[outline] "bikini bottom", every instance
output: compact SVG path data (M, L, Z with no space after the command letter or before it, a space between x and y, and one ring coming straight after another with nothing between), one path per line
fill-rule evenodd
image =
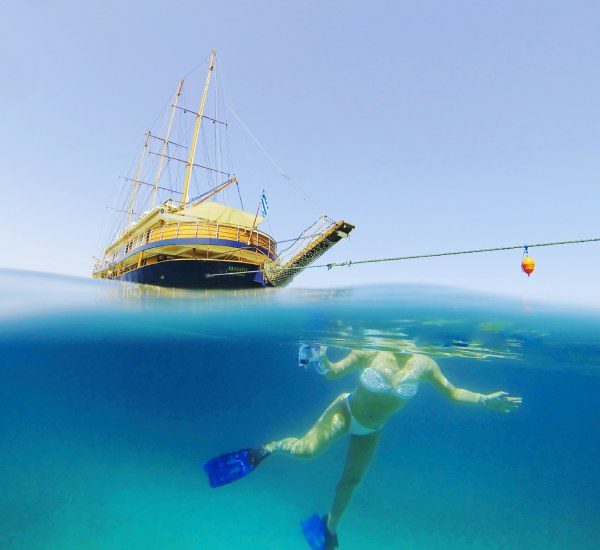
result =
M349 433L353 435L360 436L364 436L377 432L382 428L373 428L367 427L360 423L354 416L351 409L349 401L351 394L348 394L343 398L351 418L350 422Z

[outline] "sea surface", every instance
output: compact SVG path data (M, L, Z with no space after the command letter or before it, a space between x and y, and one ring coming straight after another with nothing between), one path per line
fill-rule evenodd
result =
M215 455L306 431L336 396L355 387L355 374L332 382L297 365L297 350L301 341L328 344L331 358L341 357L351 348L415 351L431 355L454 385L485 393L502 390L524 398L519 412L507 414L452 403L424 383L415 398L385 426L378 452L339 527L340 549L594 549L600 547L600 312L436 287L412 286L361 287L338 290L272 290L229 292L183 292L134 285L5 270L0 272L0 549L307 549L299 527L301 519L328 511L345 458L347 437L312 462L272 456L255 472L230 486L210 490L201 465Z

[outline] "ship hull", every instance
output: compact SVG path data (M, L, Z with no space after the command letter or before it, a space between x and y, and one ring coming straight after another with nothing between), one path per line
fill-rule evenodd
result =
M193 260L168 260L141 267L127 272L117 277L117 280L171 288L194 289L228 289L263 288L270 285L264 280L261 273L256 273L257 266L252 264L227 261L209 261L197 259ZM224 276L206 277L213 274L228 274Z

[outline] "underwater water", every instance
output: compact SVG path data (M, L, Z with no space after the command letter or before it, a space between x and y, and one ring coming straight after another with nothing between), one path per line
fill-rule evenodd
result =
M355 288L329 291L275 290L232 292L180 292L118 283L0 270L0 548L21 549L308 549L299 527L300 520L328 511L344 462L348 439L343 439L314 461L301 461L273 455L253 474L224 488L210 489L201 465L216 454L305 432L334 398L356 385L356 374L332 382L297 365L298 343L316 341L330 346L330 357L341 357L351 348L418 351L431 355L454 385L485 393L503 389L524 399L519 412L504 414L450 402L425 383L416 397L385 426L377 454L339 527L340 549L600 548L600 313L443 288L408 286Z

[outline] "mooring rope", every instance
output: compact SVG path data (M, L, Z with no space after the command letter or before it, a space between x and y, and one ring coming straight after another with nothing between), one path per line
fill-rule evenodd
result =
M298 270L324 268L331 269L335 267L340 267L364 264L391 262L408 260L460 255L475 254L524 249L577 244L596 242L600 242L600 237L598 238L593 238L530 244L526 245L517 245L498 247L444 252L405 256L391 257L360 260L350 260L342 262L283 268L278 268L284 271L293 271ZM213 274L206 274L206 278L234 275L239 275L239 273L218 273ZM261 270L244 271L244 273L256 273L261 272Z

